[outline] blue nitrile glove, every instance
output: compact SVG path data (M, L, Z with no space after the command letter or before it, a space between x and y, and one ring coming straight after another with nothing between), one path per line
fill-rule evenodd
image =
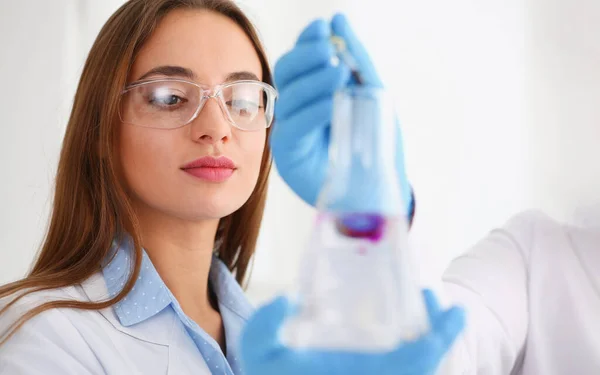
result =
M383 85L365 49L354 33L345 17L338 13L332 20L330 24L323 20L314 21L301 33L295 46L292 50L280 58L276 64L274 73L275 83L279 91L279 99L275 106L275 122L271 137L272 154L279 173L293 191L309 204L315 206L318 195L325 181L328 164L328 151L330 136L330 127L333 110L333 95L336 90L353 83L348 67L341 63L336 67L331 62L335 52L330 40L332 33L344 39L350 52L355 59L366 85L378 87ZM397 130L398 146L396 157L396 165L403 194L403 201L408 204L407 210L412 205L411 192L405 169L400 129Z
M362 375L367 374L388 375L433 375L458 335L463 329L465 320L463 310L454 306L446 311L441 310L433 293L426 290L424 295L430 318L431 331L415 341L401 344L391 352L374 354L316 350L297 350L286 347L279 339L279 331L289 312L289 305L285 297L279 297L273 302L259 309L248 322L242 333L240 345L241 360L245 375Z

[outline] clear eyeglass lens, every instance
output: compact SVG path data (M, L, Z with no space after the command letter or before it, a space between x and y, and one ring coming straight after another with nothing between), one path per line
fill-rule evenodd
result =
M129 89L123 95L120 111L120 117L123 122L139 126L165 129L181 127L189 122L193 117L201 103L207 97L202 97L198 87L190 83L178 81L158 81L143 84ZM260 84L249 82L240 82L225 86L218 98L230 121L238 128L246 130L259 130L270 126L272 108L268 108L274 100L269 97L273 94Z

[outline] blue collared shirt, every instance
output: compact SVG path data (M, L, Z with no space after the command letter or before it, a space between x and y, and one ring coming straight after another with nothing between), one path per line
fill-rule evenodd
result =
M213 374L241 375L240 359L237 353L237 345L240 332L253 310L243 291L225 264L215 256L212 262L209 277L209 282L217 297L225 333L227 356L224 355L218 343L191 319L184 313L179 303L162 280L145 251L144 250L140 274L131 292L121 301L113 307L116 314L122 325L128 327L150 319L165 309L172 309L183 324L198 349L200 354ZM119 248L115 243L112 251L117 251L113 259L103 269L103 274L110 296L114 296L121 291L124 286L131 267L133 249L131 241L124 241Z

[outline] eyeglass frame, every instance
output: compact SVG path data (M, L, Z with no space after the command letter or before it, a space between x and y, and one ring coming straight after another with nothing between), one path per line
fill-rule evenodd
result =
M186 126L196 119L210 98L217 99L219 106L224 113L226 119L231 125L240 130L249 132L262 130L261 129L251 130L240 128L231 117L228 110L222 106L227 104L223 102L222 93L223 89L227 88L236 84L243 83L248 83L260 86L271 94L269 102L263 107L267 108L267 104L271 105L269 111L271 113L270 120L264 129L269 129L274 120L274 108L275 102L278 96L278 90L266 82L255 80L238 80L219 84L211 86L180 78L158 78L145 80L136 81L126 86L120 93L120 101L123 95L135 88L153 83L162 82L177 82L189 84L197 87L200 92L200 100L194 113L190 119L182 125L171 128L155 128L158 129L177 129ZM122 103L119 103L119 117L122 122L136 126L142 126L123 121L120 107ZM205 95L208 91L211 95Z

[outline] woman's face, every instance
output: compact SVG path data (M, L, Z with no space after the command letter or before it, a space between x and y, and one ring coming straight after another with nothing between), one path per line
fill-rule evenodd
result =
M191 221L221 218L230 214L242 206L250 196L258 179L266 136L266 128L253 131L244 131L232 126L218 100L208 99L196 118L189 124L174 129L154 128L122 123L120 137L120 155L125 181L136 205L182 219ZM251 41L239 26L224 16L208 11L176 10L165 17L141 50L133 65L129 82L151 79L180 79L211 87L215 85L246 79L262 80L262 71L260 61ZM163 105L176 104L182 100L174 96L160 97ZM189 168L190 164L199 161L195 168ZM167 94L181 96L178 91ZM159 72L147 74L158 68Z

